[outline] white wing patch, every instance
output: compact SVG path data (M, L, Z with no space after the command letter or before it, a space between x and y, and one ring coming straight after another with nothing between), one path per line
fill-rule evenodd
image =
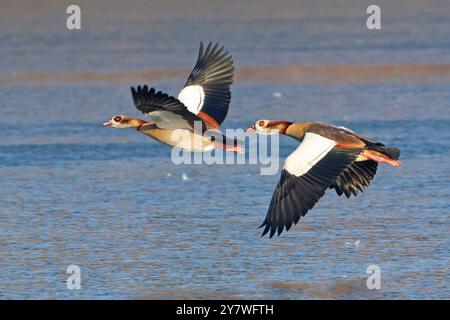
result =
M200 85L192 85L186 87L181 90L178 96L178 100L182 102L187 108L190 112L194 114L198 114L203 106L205 95L203 89Z
M328 139L317 134L307 132L302 142L298 148L291 154L287 157L285 163L284 167L289 173L299 177L306 173L317 163L337 144L336 141Z

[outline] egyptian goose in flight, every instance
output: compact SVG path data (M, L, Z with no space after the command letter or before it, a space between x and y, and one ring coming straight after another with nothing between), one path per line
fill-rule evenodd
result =
M286 158L279 182L276 187L265 219L260 227L265 227L262 236L269 232L271 238L277 230L279 236L284 229L289 230L293 224L297 224L300 218L306 214L324 194L328 188L335 189L340 197L343 193L348 199L353 193L354 197L368 185L376 173L378 163L386 163L396 166L400 165L399 157L401 152L396 147L388 147L369 138L360 135L344 127L338 127L322 122L312 122L294 123L285 121L259 120L246 131L269 135L279 133L301 141L299 147Z
M146 115L151 117L153 121L146 121L130 116L116 115L102 125L118 128L132 128L165 144L188 151L207 151L220 147L227 151L241 152L236 141L227 138L218 131L228 112L229 104L231 99L230 86L233 82L234 67L232 58L217 42L214 46L210 41L205 51L202 42L200 46L197 61L184 87L176 98L144 85L143 87L131 88L132 97L136 108ZM199 124L199 130L195 130L195 121Z

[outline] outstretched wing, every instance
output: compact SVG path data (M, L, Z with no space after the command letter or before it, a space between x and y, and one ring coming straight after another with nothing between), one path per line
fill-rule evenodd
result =
M147 85L142 86L144 87L138 86L136 90L133 86L131 90L134 103L137 109L152 118L157 126L162 129L185 129L194 131L195 127L195 123L197 120L203 133L206 129L205 123L197 116L189 111L183 103L176 99L160 91L156 92L154 88L149 89Z
M378 164L372 160L367 160L365 161L356 161L351 165L346 168L336 180L336 181L331 184L329 188L334 188L340 197L343 193L348 198L352 195L357 196L358 192L363 192L364 188L368 186L376 173Z
M265 227L262 236L270 231L270 238L274 235L277 230L279 236L284 229L289 230L293 224L297 224L301 216L304 216L317 202L324 194L327 189L345 169L354 162L361 149L345 149L335 148L336 142L313 133L306 133L301 145L287 158L279 181L274 192L265 220L260 227Z
M211 117L214 119L206 119L215 121L214 127L218 128L220 124L224 121L228 112L229 104L231 99L230 86L233 82L233 77L234 69L232 57L226 52L224 52L224 47L219 48L218 42L213 46L211 41L204 51L203 42L200 45L197 61L184 87L179 93L178 98L188 109L189 111L202 117L202 114L206 114L206 118Z

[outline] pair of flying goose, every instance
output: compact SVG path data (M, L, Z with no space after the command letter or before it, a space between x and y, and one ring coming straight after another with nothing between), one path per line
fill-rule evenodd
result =
M301 142L298 148L286 158L285 164L271 200L266 218L260 227L264 227L263 236L268 232L271 238L276 232L279 236L284 229L289 230L293 224L297 224L300 218L306 214L324 194L327 189L334 189L340 197L343 193L348 198L361 192L368 186L376 173L378 163L385 163L399 167L400 150L394 147L387 147L383 144L358 134L348 129L321 122L305 122L299 123L271 120L257 120L247 131L265 135L284 134ZM177 99L147 86L131 88L134 103L138 110L151 117L153 121L147 121L128 116L117 115L102 125L120 128L133 128L167 145L190 151L207 151L218 148L233 152L241 152L237 142L220 134L220 125L226 117L231 97L230 86L233 81L234 70L232 57L216 44L209 43L205 50L201 42L197 61L184 87L179 94ZM173 139L174 130L180 130L186 134L184 139ZM195 136L201 143L193 144Z

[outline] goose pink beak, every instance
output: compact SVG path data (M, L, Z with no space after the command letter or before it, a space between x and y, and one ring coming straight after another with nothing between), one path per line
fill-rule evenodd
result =
M112 125L111 121L106 121L108 122L104 122L102 125L103 127L112 126Z
M254 124L245 131L247 132L256 132L256 129Z

